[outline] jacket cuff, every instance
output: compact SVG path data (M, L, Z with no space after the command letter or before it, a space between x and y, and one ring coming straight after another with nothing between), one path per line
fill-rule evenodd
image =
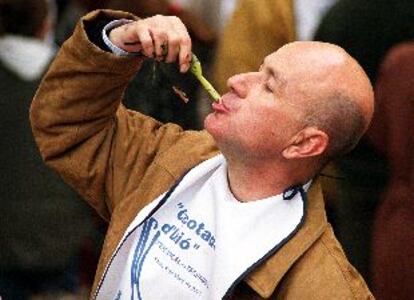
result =
M106 47L110 49L111 52L119 56L126 56L131 55L129 56L138 55L141 53L130 53L118 47L109 39L108 34L111 30L118 27L128 23L132 22L132 20L125 19L122 19L118 20L114 20L105 25L103 29L102 30L101 35Z
M132 14L118 11L108 10L97 10L91 12L82 18L78 23L72 36L65 42L63 46L68 52L84 59L85 65L93 65L95 70L100 70L118 74L129 77L135 74L141 65L143 58L139 56L118 56L113 54L103 40L102 33L103 28L109 23L114 20L120 19L137 20L139 19Z

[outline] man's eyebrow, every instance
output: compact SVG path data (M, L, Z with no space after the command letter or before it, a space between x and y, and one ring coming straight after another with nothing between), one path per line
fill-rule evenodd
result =
M268 73L273 77L274 77L276 81L286 82L282 76L274 67L270 66L270 63L266 63L266 57L261 65L259 70L263 70Z
M265 70L275 81L278 86L283 87L287 84L287 80L285 79L281 73L274 68L270 66L266 66L265 69Z
M260 71L264 71L270 75L273 79L275 83L275 90L273 90L279 94L283 93L287 84L287 80L286 79L278 70L271 66L271 64L264 59L263 63L260 67Z

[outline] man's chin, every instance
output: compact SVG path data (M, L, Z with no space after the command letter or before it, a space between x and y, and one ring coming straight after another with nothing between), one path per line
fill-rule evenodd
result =
M216 139L218 137L222 135L223 131L223 127L221 123L215 116L214 113L209 113L204 120L204 129L209 133Z

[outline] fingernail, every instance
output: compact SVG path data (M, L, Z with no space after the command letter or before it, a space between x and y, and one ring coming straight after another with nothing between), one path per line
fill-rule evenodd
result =
M180 65L180 72L185 73L187 70L188 72L189 65L188 63L184 63Z
M144 51L147 57L153 58L154 56L154 51L153 53L152 48L148 47L144 49Z

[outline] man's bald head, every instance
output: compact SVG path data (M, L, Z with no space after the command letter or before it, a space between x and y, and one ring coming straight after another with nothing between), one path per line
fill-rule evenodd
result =
M318 42L295 42L286 45L270 56L269 59L274 59L275 64L279 64L276 68L281 68L288 83L286 90L293 104L298 106L304 114L304 121L307 126L314 126L325 132L330 139L325 154L329 157L339 155L352 149L366 130L371 120L373 113L374 98L372 86L366 74L356 61L340 47L331 44Z

